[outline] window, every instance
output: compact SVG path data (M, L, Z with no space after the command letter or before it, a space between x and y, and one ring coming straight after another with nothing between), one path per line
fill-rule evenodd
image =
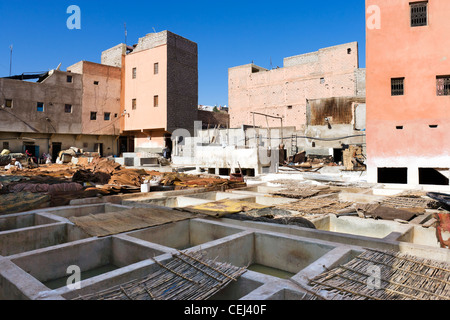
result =
M436 82L437 95L440 96L446 96L450 95L450 75L446 75L448 76L438 76Z
M88 143L84 142L83 144L83 148L88 148Z
M9 142L3 142L3 149L1 150L5 149L9 150Z
M137 73L137 68L133 68L132 71L132 79L136 79Z
M72 113L72 105L68 104L65 104L65 113Z
M67 83L72 83L73 81L73 77L69 75L67 77L67 81L66 79Z
M94 85L98 85L97 86L99 85L99 81L94 81Z
M118 114L116 112L114 115L114 118L117 118L118 116Z
M159 72L159 63L154 63L154 74L158 74Z
M109 121L111 118L111 113L107 112L105 112L104 115L104 119L105 121Z
M91 112L90 116L90 120L96 120L97 118L97 112Z
M420 2L412 3L410 4L411 16L411 27L424 26L428 25L427 24L427 10L428 2L426 1L424 2Z
M391 95L393 96L397 96L404 95L404 82L405 78L392 78L391 81Z
M287 109L291 110L293 107L294 106L291 105L287 106Z
M450 172L449 168L419 168L419 184L422 185L442 185L449 186L450 182L448 177Z
M320 78L320 83L323 84L325 83L325 78Z
M44 112L44 103L42 102L37 102L37 111L40 112Z
M408 182L408 168L378 168L378 183L393 184L407 184Z
M154 107L158 107L159 105L159 96L155 95L157 96L154 96Z
M13 100L9 99L6 99L5 102L5 107L8 108L12 108L13 106Z
M351 54L352 50L353 49L349 48L347 50L347 54Z
M137 107L137 100L136 99L132 99L132 108L134 111Z

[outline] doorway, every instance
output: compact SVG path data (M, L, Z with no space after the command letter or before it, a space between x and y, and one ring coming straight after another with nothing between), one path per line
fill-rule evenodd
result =
M25 154L28 152L36 163L38 163L39 155L39 146L37 146L33 143L24 142L23 149Z
M55 163L57 158L62 150L62 143L58 142L52 142L52 155L51 153L52 158L52 162Z
M94 152L98 152L101 158L103 155L103 143L96 143L94 146Z
M121 136L118 141L118 148L120 156L122 156L123 153L129 152L133 153L134 151L134 136Z

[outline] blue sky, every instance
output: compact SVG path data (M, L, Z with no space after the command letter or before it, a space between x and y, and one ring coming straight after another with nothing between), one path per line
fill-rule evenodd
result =
M263 1L244 0L218 1L195 0L185 1L152 1L56 0L52 1L46 0L0 0L0 76L9 76L10 52L9 46L13 44L13 75L28 72L48 71L62 64L62 70L79 61L84 60L100 63L101 52L124 41L124 22L128 26L128 44L137 43L138 39L151 32L169 30L197 43L199 51L199 104L210 105L228 105L228 68L252 62L266 68L282 66L284 57L315 51L321 48L355 41L359 43L360 67L365 67L365 7L363 0L334 1L330 0ZM65 12L70 5L78 5L81 10L81 30L69 30L65 24L70 15Z

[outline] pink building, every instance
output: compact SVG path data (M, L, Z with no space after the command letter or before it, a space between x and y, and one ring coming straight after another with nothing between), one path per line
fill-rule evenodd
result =
M414 186L423 185L449 185L450 149L448 145L450 138L450 45L449 31L450 1L446 0L415 1L405 0L366 0L367 16L367 137L368 179L372 182L407 184Z
M138 44L131 47L121 44L102 53L102 64L122 67L122 112L125 116L122 121L121 128L122 136L120 140L120 151L128 151L159 152L171 141L167 139L175 129L186 129L193 135L194 122L197 117L198 93L198 56L197 44L191 41L167 31L149 34L139 40Z
M284 59L284 67L270 70L251 64L235 67L229 69L229 108L231 127L238 127L242 125L253 125L253 112L261 113L283 118L283 125L293 127L297 130L305 130L307 122L307 101L325 98L353 97L358 96L365 97L365 69L359 69L358 45L355 41L351 43L325 48L318 51L291 57ZM265 117L257 116L255 119L256 125L266 127L267 123ZM269 119L269 126L274 127L280 126L281 121L277 119Z

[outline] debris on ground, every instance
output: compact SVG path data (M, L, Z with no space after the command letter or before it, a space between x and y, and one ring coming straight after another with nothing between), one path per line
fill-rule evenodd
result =
M245 183L208 175L197 175L173 172L162 172L139 169L126 168L117 163L113 159L97 157L92 158L85 156L81 149L71 148L63 152L72 156L72 160L64 163L45 164L32 168L25 167L21 170L13 167L5 171L4 167L0 167L0 197L10 194L9 199L14 198L11 194L27 193L45 195L45 199L48 206L57 206L68 205L71 200L120 194L137 193L141 192L141 185L146 182L152 184L151 191L178 190L196 188L218 188L222 191L233 188L246 187ZM22 211L23 205L18 205L16 210L13 204L3 213L13 213ZM37 200L35 206L28 200L26 208L30 210L41 207L41 202Z

